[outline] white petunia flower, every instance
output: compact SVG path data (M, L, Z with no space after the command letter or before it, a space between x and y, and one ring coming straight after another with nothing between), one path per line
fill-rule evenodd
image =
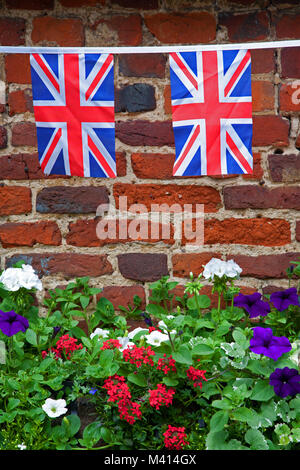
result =
M226 276L232 278L233 278L239 275L242 271L242 270L239 265L232 260L228 260L226 263Z
M215 275L220 278L225 275L228 277L233 278L239 275L243 271L233 260L225 261L216 258L212 258L204 267L203 276L207 279L213 279Z
M2 273L0 277L0 281L8 291L17 291L22 287L30 290L34 288L38 290L42 290L42 283L36 274L31 265L22 265L22 268L8 268Z
M132 347L130 346L135 346L135 343L129 341L129 337L128 336L126 337L119 337L117 338L121 345L121 346L122 347L118 348L121 352L128 348Z
M27 448L25 444L23 442L22 444L18 444L17 447L21 450L25 450Z
M156 331L152 331L146 338L146 342L151 345L154 346L160 346L161 343L169 340L169 339L168 335L155 330Z
M143 332L148 333L148 329L142 328L140 327L138 327L136 328L130 332L128 333L128 337L129 339L133 339L140 331L145 331Z
M109 334L109 330L105 330L100 328L96 328L90 335L90 339L91 339L96 336L98 336L100 338L106 338Z
M158 327L159 325L160 329L164 330L166 332L168 331L168 327L167 326L163 320L162 320L158 322ZM167 318L171 320L175 317L172 315L168 315ZM171 332L170 330L170 334L175 334L176 332L176 330L172 330Z
M55 418L60 416L64 414L68 411L66 407L66 401L63 399L53 400L55 399L48 398L42 406L42 408L47 415L52 418Z

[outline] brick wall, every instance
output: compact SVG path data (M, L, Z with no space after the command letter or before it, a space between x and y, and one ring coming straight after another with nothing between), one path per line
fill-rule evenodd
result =
M131 55L115 56L117 179L111 179L44 176L39 168L28 56L13 54L0 57L0 230L1 269L21 258L32 264L42 276L45 289L66 283L74 277L89 275L93 285L104 287L104 294L116 305L130 301L135 293L147 299L149 282L167 274L182 283L191 270L197 275L212 256L236 260L243 269L240 284L246 293L258 288L268 293L276 286L287 286L285 270L300 254L300 220L297 213L300 208L299 168L300 130L299 122L300 94L293 86L300 77L300 48L252 51L252 61L254 174L248 176L173 178L174 142L171 123L170 90L168 60L165 54ZM81 46L129 46L257 41L300 38L300 6L298 0L181 0L0 0L0 45ZM194 253L187 252L184 244L174 240L172 232L168 239L120 240L99 240L96 235L96 208L101 203L118 204L118 197L127 195L130 203L184 203L199 202L205 206L204 245Z

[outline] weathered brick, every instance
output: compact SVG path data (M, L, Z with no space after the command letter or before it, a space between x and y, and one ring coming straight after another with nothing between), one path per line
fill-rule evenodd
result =
M300 80L290 84L281 84L280 88L279 101L281 111L294 112L300 112Z
M173 167L175 159L175 154L169 154L147 153L133 153L131 156L131 160L132 168L135 174L138 178L145 179L168 179L173 178Z
M12 127L12 135L11 142L14 147L20 146L28 146L37 148L37 144L36 125L34 122L17 122Z
M297 221L296 224L296 240L299 241L300 241L300 221Z
M172 115L172 111L171 94L171 88L170 84L169 84L165 86L164 93L164 111L166 115Z
M137 285L133 286L105 286L100 294L97 294L97 300L103 297L109 300L113 305L116 310L120 306L127 307L129 303L132 307L134 306L133 301L134 296L139 296L142 302L139 308L144 310L146 303L145 291L142 286Z
M213 15L207 12L193 11L195 12L167 13L157 13L145 16L145 24L150 31L161 43L174 44L191 44L206 43L214 40L216 36L216 21Z
M127 163L126 156L125 152L116 152L116 163L117 175L118 177L125 176L127 172Z
M156 107L155 90L153 86L148 84L142 83L137 83L132 85L128 85L116 91L115 106L115 112L138 112L154 110Z
M212 258L220 258L223 256L219 253L209 252L204 252L202 253L182 253L173 255L172 259L173 271L173 275L176 277L189 278L190 272L197 276L202 273L203 269L203 265L207 264Z
M47 275L61 274L68 278L80 277L85 276L96 277L108 274L112 274L113 270L111 265L107 258L107 255L96 255L73 253L28 253L24 254L20 253L6 258L6 267L11 266L20 260L24 260L26 264L30 264L36 270L40 277Z
M285 119L278 115L253 115L253 146L274 146L281 147L288 146L289 142L289 121Z
M31 80L30 61L28 54L9 54L5 56L5 63L6 79L7 83L31 84Z
M8 9L12 9L35 10L53 9L54 5L54 0L39 0L38 2L35 0L22 0L22 3L18 0L5 0L6 6Z
M20 246L32 246L36 244L51 245L60 245L62 237L60 231L56 222L48 221L40 221L42 222L24 223L8 223L0 225L0 240L4 248Z
M274 110L275 100L275 89L273 83L268 81L256 80L252 80L252 100L253 112L265 111L269 111Z
M271 278L278 279L287 277L286 269L291 266L290 262L299 259L300 253L294 252L289 253L265 255L248 256L250 255L232 255L232 257L238 264L242 269L241 276L248 277L252 277L260 279Z
M131 120L129 121L116 121L116 137L122 142L128 145L135 146L174 146L174 136L171 121L157 121Z
M30 188L19 186L0 186L0 215L20 214L27 213L31 212L32 207L31 198L31 192Z
M5 127L4 126L0 126L0 149L6 148L7 146L7 131Z
M10 92L8 97L9 113L10 116L27 112L33 113L33 108L32 95L29 89L25 90L18 90Z
M7 46L17 46L25 44L25 37L26 23L23 18L0 17L0 45Z
M282 246L291 242L291 236L290 225L288 221L281 219L261 217L262 218L245 218L243 219L234 217L221 220L214 219L206 220L204 224L204 241L206 245L213 244L231 244L273 246Z
M284 14L277 18L274 18L273 21L275 25L277 39L298 39L300 35L300 15L294 13L292 14Z
M251 51L251 70L252 74L258 74L274 72L275 66L274 49L255 49Z
M124 8L129 8L147 10L155 9L159 8L159 1L157 0L139 0L138 2L135 0L110 0L111 5L115 5L120 6Z
M31 37L33 43L39 43L44 41L53 42L59 46L69 47L72 46L77 47L84 46L84 31L81 19L77 18L59 18L48 16L44 16L42 17L37 17L33 18L33 27Z
M244 209L248 208L257 209L266 209L270 208L281 209L291 209L300 210L300 188L296 186L289 186L270 188L264 186L250 185L239 185L241 186L224 187L224 204L226 209Z
M266 12L255 12L253 13L249 13L234 15L230 13L221 13L219 16L219 23L227 28L229 40L232 41L242 41L261 40L266 39L269 33L269 23L268 16Z
M288 48L283 48L281 51L281 66L282 72L281 74L283 78L296 78L300 79L300 60L299 62L300 47L292 47Z
M106 29L109 28L117 34L118 40L118 45L122 46L137 46L141 44L142 40L142 20L141 15L133 14L128 16L117 15L111 16L108 19L102 18L90 25L92 31L97 31L97 33L103 33L104 41L107 34Z
M168 275L167 256L166 254L154 253L126 253L118 255L118 263L119 269L123 277L134 280L144 282L152 282L159 279L163 276Z
M296 182L300 181L300 153L298 154L285 155L279 154L273 154L268 156L268 161L269 171L271 178L274 182L282 182L289 183Z
M174 244L174 231L172 226L170 227L166 224L151 222L145 218L140 225L134 221L130 220L124 220L104 219L102 224L101 219L80 220L69 224L69 231L66 237L67 244L75 246L90 246L88 247L103 246L109 244L130 243L137 242L156 243L161 241L167 244ZM109 235L107 230L110 230Z
M136 204L143 204L148 211L155 208L151 205L159 205L166 204L170 206L177 203L181 208L186 204L204 204L204 212L217 212L221 205L220 193L215 188L206 186L169 184L165 185L145 184L136 184L116 183L114 186L114 196L117 208L119 208L119 199L122 195L127 197L127 209L129 210L131 205ZM164 211L163 207L155 209L155 211Z
M83 7L92 7L101 5L104 6L106 2L106 0L59 0L60 4L64 7L78 8Z
M253 173L251 174L244 174L242 175L243 179L247 179L260 180L263 176L263 169L261 165L261 153L257 152L253 152Z
M54 186L52 187L44 188L37 194L36 207L36 211L43 213L96 213L97 207L102 204L108 204L109 201L107 189L105 187L87 186L76 187L58 186Z
M164 55L159 53L155 54L150 53L144 54L138 53L140 54L123 54L119 56L119 70L124 76L129 77L161 78L165 78L166 58Z
M41 169L37 153L17 153L19 154L3 155L0 158L0 180L24 180L63 178L70 178L69 176L61 175L52 175L46 176Z

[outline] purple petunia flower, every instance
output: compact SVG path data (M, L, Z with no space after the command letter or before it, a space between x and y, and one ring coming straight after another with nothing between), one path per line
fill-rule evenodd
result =
M281 291L275 292L271 294L270 299L276 309L281 312L289 307L289 305L293 305L300 306L297 291L298 290L294 287Z
M244 295L240 293L239 295L234 298L234 305L238 307L243 308L249 313L250 319L259 316L266 316L270 312L270 308L269 304L261 299L261 293L256 293L248 295Z
M12 336L16 334L20 331L25 332L29 326L29 323L27 319L13 311L6 312L0 311L0 330L7 336Z
M262 354L274 360L275 361L285 353L291 351L292 347L288 339L284 336L280 337L273 336L272 329L270 328L255 327L253 330L253 338L250 339L250 345L249 349L253 352L257 354Z
M283 369L277 368L270 376L269 384L274 387L274 391L279 397L284 398L288 396L294 396L298 393L300 393L300 376L298 370L293 368L284 367Z

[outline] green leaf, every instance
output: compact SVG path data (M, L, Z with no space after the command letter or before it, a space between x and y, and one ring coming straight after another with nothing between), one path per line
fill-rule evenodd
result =
M90 297L86 296L82 296L84 295L80 296L80 302L83 309L84 309L89 305L90 301Z
M28 342L29 343L35 346L37 346L37 336L35 331L29 328L26 330L25 337Z
M11 398L8 400L7 411L11 411L19 405L20 401L20 400L15 398Z
M218 432L223 430L225 425L227 424L229 417L229 413L225 410L220 410L215 413L210 420L210 431L214 432Z
M100 365L104 368L105 368L109 367L113 360L114 354L112 350L108 349L107 349L100 353L100 361L99 359Z
M195 346L192 351L192 355L209 355L214 353L214 349L209 346L205 344L199 344Z
M142 387L146 387L147 385L147 381L146 377L142 374L138 374L130 373L127 377L128 380L133 383L137 385Z
M212 403L212 405L213 407L225 410L231 410L233 407L232 403L227 399L225 398L221 400L214 400Z
M209 432L206 439L206 444L207 450L222 450L226 449L226 443L225 441L228 434L227 432L223 430L224 431L214 432Z
M255 429L250 429L246 432L245 437L245 441L249 444L251 449L256 450L267 450L270 448L269 447L266 440L264 436L259 430Z
M253 419L254 413L252 410L245 407L240 407L233 411L232 416L232 418L238 421L245 422L249 422L249 420Z
M191 352L187 347L183 346L181 346L177 352L172 353L172 356L175 361L180 363L189 365L193 364L192 356Z
M167 377L167 376L163 378L163 382L165 385L170 387L174 387L178 385L178 380L173 378Z
M146 308L146 311L150 314L156 316L158 316L162 314L165 314L165 311L163 307L159 305L155 304L148 304Z
M113 437L111 432L108 428L104 427L102 427L100 432L101 434L101 438L107 443L109 443L113 441Z
M260 380L260 381L256 383L253 389L252 393L250 397L252 400L259 401L267 401L272 398L275 394L273 388L270 386L268 381Z

